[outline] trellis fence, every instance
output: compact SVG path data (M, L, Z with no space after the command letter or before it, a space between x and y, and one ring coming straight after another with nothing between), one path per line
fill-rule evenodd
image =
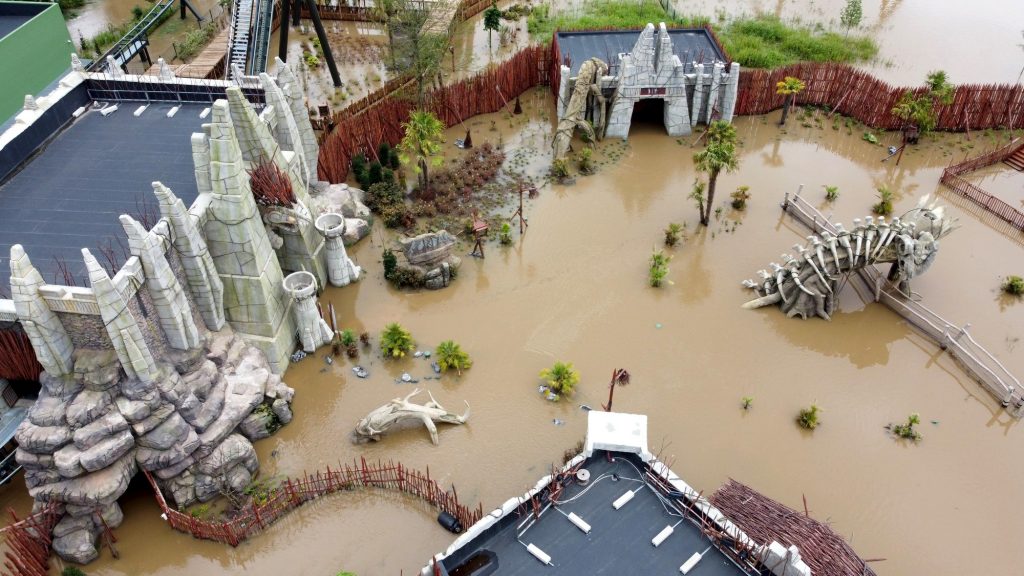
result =
M442 489L435 479L430 478L429 467L425 473L392 462L369 464L362 458L350 465L304 474L302 478L286 480L259 502L250 502L235 519L227 521L208 521L180 512L168 505L151 475L147 471L146 476L153 487L159 504L170 526L174 529L191 535L196 538L216 541L234 546L262 531L292 510L328 494L365 488L377 488L395 490L420 498L434 507L455 517L466 528L483 516L482 504L474 510L460 503L454 485L451 490Z
M4 542L4 562L2 575L7 576L47 576L49 572L49 564L51 537L51 531L61 517L54 506L49 506L20 520L12 509L8 509L13 523L0 529Z
M515 98L530 88L548 82L550 56L549 47L537 45L525 48L508 60L468 79L428 92L424 99L424 108L432 112L447 126L454 126L475 115L495 112L505 108L511 111ZM319 177L332 182L343 182L347 177L352 157L361 152L373 158L380 143L398 144L403 135L402 123L408 120L411 111L416 108L416 96L412 91L413 83L407 82L386 95L375 94L333 116L335 129L326 136L321 144L319 162Z
M759 115L781 108L785 97L777 92L777 83L790 75L804 80L806 88L796 96L796 104L826 106L840 113L857 119L870 127L889 130L901 128L905 123L891 113L892 109L906 92L921 93L925 88L895 87L849 65L834 63L801 63L773 70L747 69L741 70L735 115ZM1024 85L996 84L965 84L957 86L951 105L937 107L937 130L964 131L989 128L1024 128Z

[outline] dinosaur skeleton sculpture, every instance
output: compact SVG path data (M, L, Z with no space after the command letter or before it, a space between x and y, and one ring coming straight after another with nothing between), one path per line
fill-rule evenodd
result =
M433 444L438 445L438 438L435 422L441 422L451 424L464 424L470 416L470 411L468 401L466 412L461 416L447 411L432 396L428 390L430 401L422 405L412 403L409 399L421 392L418 388L404 398L395 398L386 404L372 411L355 426L355 434L359 439L379 440L381 435L399 421L409 419L422 421L429 431Z
M558 123L553 142L554 158L559 159L565 156L569 148L573 133L577 127L584 131L591 141L599 139L594 130L595 126L603 136L605 124L605 106L606 100L602 94L600 85L601 79L608 72L608 64L597 58L591 58L581 65L574 88L564 114ZM594 115L595 119L593 126L584 119L586 113L588 99L590 95L594 97L600 108Z
M864 267L881 263L892 263L887 279L905 294L910 294L910 280L928 269L933 262L939 248L939 239L953 231L955 220L944 217L942 208L924 196L913 210L888 222L881 216L876 219L868 215L863 221L855 218L853 231L846 230L840 222L835 224L836 233L825 231L819 236L808 236L806 245L794 244L796 255L782 254L782 264L770 263L771 271L759 270L760 282L744 280L743 285L757 291L760 297L745 303L742 308L753 309L778 303L789 318L798 315L805 319L809 316L820 316L828 321L834 311L839 280L846 275Z

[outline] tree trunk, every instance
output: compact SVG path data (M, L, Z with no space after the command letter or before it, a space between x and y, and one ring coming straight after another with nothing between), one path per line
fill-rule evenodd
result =
M709 175L708 192L707 203L705 207L705 213L702 219L702 224L708 226L713 205L717 180L720 171L714 170Z
M396 67L396 65L393 38L393 33L389 18L386 26L388 37L389 51L392 69Z
M784 126L787 118L788 112L791 104L792 94L787 94L784 100L782 115L780 126Z
M426 193L429 189L429 183L428 164L425 158L421 158L419 161L422 175L422 191Z

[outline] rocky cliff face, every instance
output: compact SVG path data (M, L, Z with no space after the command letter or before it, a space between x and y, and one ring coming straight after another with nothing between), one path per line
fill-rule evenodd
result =
M209 500L225 491L243 491L259 468L251 440L267 436L270 430L291 419L290 402L295 392L271 372L265 356L226 328L210 336L205 346L186 352L173 352L157 363L159 378L148 384L136 377L127 377L114 351L78 349L74 355L74 373L59 378L43 373L41 394L15 436L20 445L16 457L24 467L29 492L37 502L56 502L63 506L65 515L54 529L54 549L63 559L85 563L97 557L96 543L105 525L114 529L123 519L117 501L139 469L150 471L178 507Z

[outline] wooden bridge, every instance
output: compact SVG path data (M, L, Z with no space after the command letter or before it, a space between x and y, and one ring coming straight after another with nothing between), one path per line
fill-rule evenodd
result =
M1024 391L1019 380L968 333L969 324L960 327L948 321L923 305L907 297L892 285L873 264L857 270L857 274L874 301L885 304L958 360L964 370L994 396L1011 415L1017 418L1024 417ZM817 234L827 231L837 235L837 229L823 214L805 200L798 191L793 197L786 193L782 206L783 210Z

